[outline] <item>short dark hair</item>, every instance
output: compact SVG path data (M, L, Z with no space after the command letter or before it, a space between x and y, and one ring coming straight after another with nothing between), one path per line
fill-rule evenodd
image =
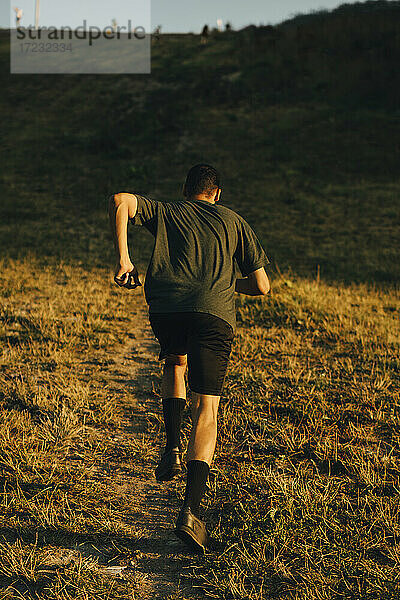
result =
M210 165L206 164L197 164L190 169L187 175L184 190L186 196L190 197L195 195L204 193L207 194L211 194L216 188L220 188L220 177L218 171Z

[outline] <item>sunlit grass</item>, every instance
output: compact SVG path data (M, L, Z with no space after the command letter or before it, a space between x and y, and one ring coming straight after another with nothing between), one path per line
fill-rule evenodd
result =
M129 326L134 329L134 316L126 307L127 297L115 291L108 270L90 272L62 265L47 267L31 261L3 261L1 265L2 288L0 310L2 352L0 362L0 398L2 409L0 420L0 449L1 493L0 507L1 561L0 578L2 598L52 598L57 599L132 598L140 577L134 574L122 583L104 574L104 564L129 564L133 556L134 543L141 534L132 516L134 510L132 497L114 493L110 482L114 465L118 465L121 442L113 440L113 432L120 424L128 392L109 381L104 371L113 361L112 348L120 342L126 343ZM146 445L137 438L129 451L129 442L125 441L125 461L145 458Z
M275 279L270 297L261 300L237 298L239 327L221 405L219 440L206 500L207 514L215 538L227 544L224 551L197 561L196 580L211 597L258 600L279 597L313 600L337 598L395 598L399 590L400 477L399 418L399 291L363 285L345 287L283 275ZM123 599L141 582L134 578L124 586L111 583L101 566L131 560L140 530L136 527L131 498L117 493L111 483L113 463L151 460L160 448L161 415L155 415L148 428L154 441L140 433L130 442L111 437L124 413L125 392L112 388L105 370L112 362L112 346L126 341L136 319L125 302L130 297L113 288L109 271L84 272L80 267L50 266L15 261L2 263L1 335L3 348L0 364L2 414L0 421L0 465L2 473L1 520L3 563L1 579L10 598L34 592L37 598L98 598L107 593L110 598ZM175 488L181 498L183 480ZM188 421L182 437L187 438Z
M240 328L232 358L220 419L219 448L211 482L208 507L214 523L214 535L226 544L226 549L219 558L213 554L202 573L211 597L259 600L276 597L313 600L339 598L397 598L400 590L399 570L400 556L400 426L399 328L400 296L398 291L384 291L366 286L338 287L312 281L283 277L276 281L269 299L239 301Z

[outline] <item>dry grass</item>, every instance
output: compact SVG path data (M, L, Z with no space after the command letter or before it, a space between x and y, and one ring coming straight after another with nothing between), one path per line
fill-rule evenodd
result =
M214 554L199 573L210 596L214 598L260 600L278 597L309 600L399 598L400 527L399 328L400 293L358 286L338 288L314 281L281 279L276 280L270 299L240 301L239 310L241 324L231 363L220 420L220 442L209 495L209 511L213 520L215 537L228 542L225 551L217 558Z
M400 549L399 330L399 291L360 286L337 288L321 282L282 277L275 280L271 297L260 300L238 298L239 327L221 407L219 442L206 503L214 538L227 544L222 552L212 552L192 563L188 581L202 587L207 598L262 600L276 597L303 600L397 599L400 591L399 568ZM141 574L132 568L125 579L106 576L105 566L130 565L141 533L136 525L131 497L115 492L112 481L122 456L147 462L153 457L161 440L159 414L148 427L154 439L152 445L140 434L126 444L117 429L124 416L124 388L111 381L106 369L116 348L134 328L134 315L127 309L126 296L109 284L109 272L64 265L43 267L34 261L2 262L0 393L1 541L0 598L103 599L118 600L140 598ZM177 495L182 495L184 481L176 483Z
M132 517L132 498L113 494L110 486L121 443L113 439L113 432L121 419L123 393L105 379L102 370L112 359L111 349L121 341L126 342L126 333L135 315L126 316L126 298L114 289L105 270L88 273L81 268L64 265L43 267L31 260L22 262L4 261L0 267L1 278L0 333L2 348L0 363L0 398L2 409L0 420L1 520L0 598L81 599L134 599L139 577L131 575L123 581L104 576L105 565L128 564L133 555L133 544L140 534Z

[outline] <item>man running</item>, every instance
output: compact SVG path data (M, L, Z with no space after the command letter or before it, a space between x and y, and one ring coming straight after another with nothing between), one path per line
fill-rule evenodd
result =
M186 402L185 373L188 368L188 384L191 391L192 428L187 450L187 472L185 498L176 523L175 534L193 549L206 548L207 534L204 522L200 518L199 509L206 487L210 466L215 450L217 430L217 412L236 326L234 292L255 296L266 295L270 290L269 280L264 268L269 261L254 232L243 218L225 206L217 205L221 192L219 174L211 165L200 164L190 168L183 190L185 200L177 202L158 202L138 194L122 193L111 196L109 210L110 220L118 259L115 277L116 284L132 289L140 284L136 270L130 259L127 242L127 221L146 227L155 238L153 252L147 272L144 289L149 309L150 324L160 344L159 360L165 360L161 391L166 437L166 446L155 472L157 481L169 481L182 470L182 450L180 438L181 418Z

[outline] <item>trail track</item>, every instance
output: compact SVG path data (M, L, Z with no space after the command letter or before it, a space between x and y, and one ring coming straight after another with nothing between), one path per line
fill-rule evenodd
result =
M181 482L176 481L160 484L155 481L154 470L157 463L160 449L155 436L158 430L161 416L161 402L152 385L161 370L157 357L158 346L149 325L147 310L142 294L130 295L135 326L126 344L113 353L108 368L101 374L114 393L120 390L125 416L113 438L116 449L114 464L107 464L107 484L109 493L110 487L118 494L131 495L133 500L135 527L140 533L133 549L134 558L126 571L127 575L133 574L138 584L137 599L198 598L204 596L194 589L192 580L184 573L198 558L192 555L173 534L173 528L180 505L175 492L176 486L181 487ZM134 460L139 453L144 459ZM124 570L117 576L124 577ZM137 452L129 453L131 447Z

